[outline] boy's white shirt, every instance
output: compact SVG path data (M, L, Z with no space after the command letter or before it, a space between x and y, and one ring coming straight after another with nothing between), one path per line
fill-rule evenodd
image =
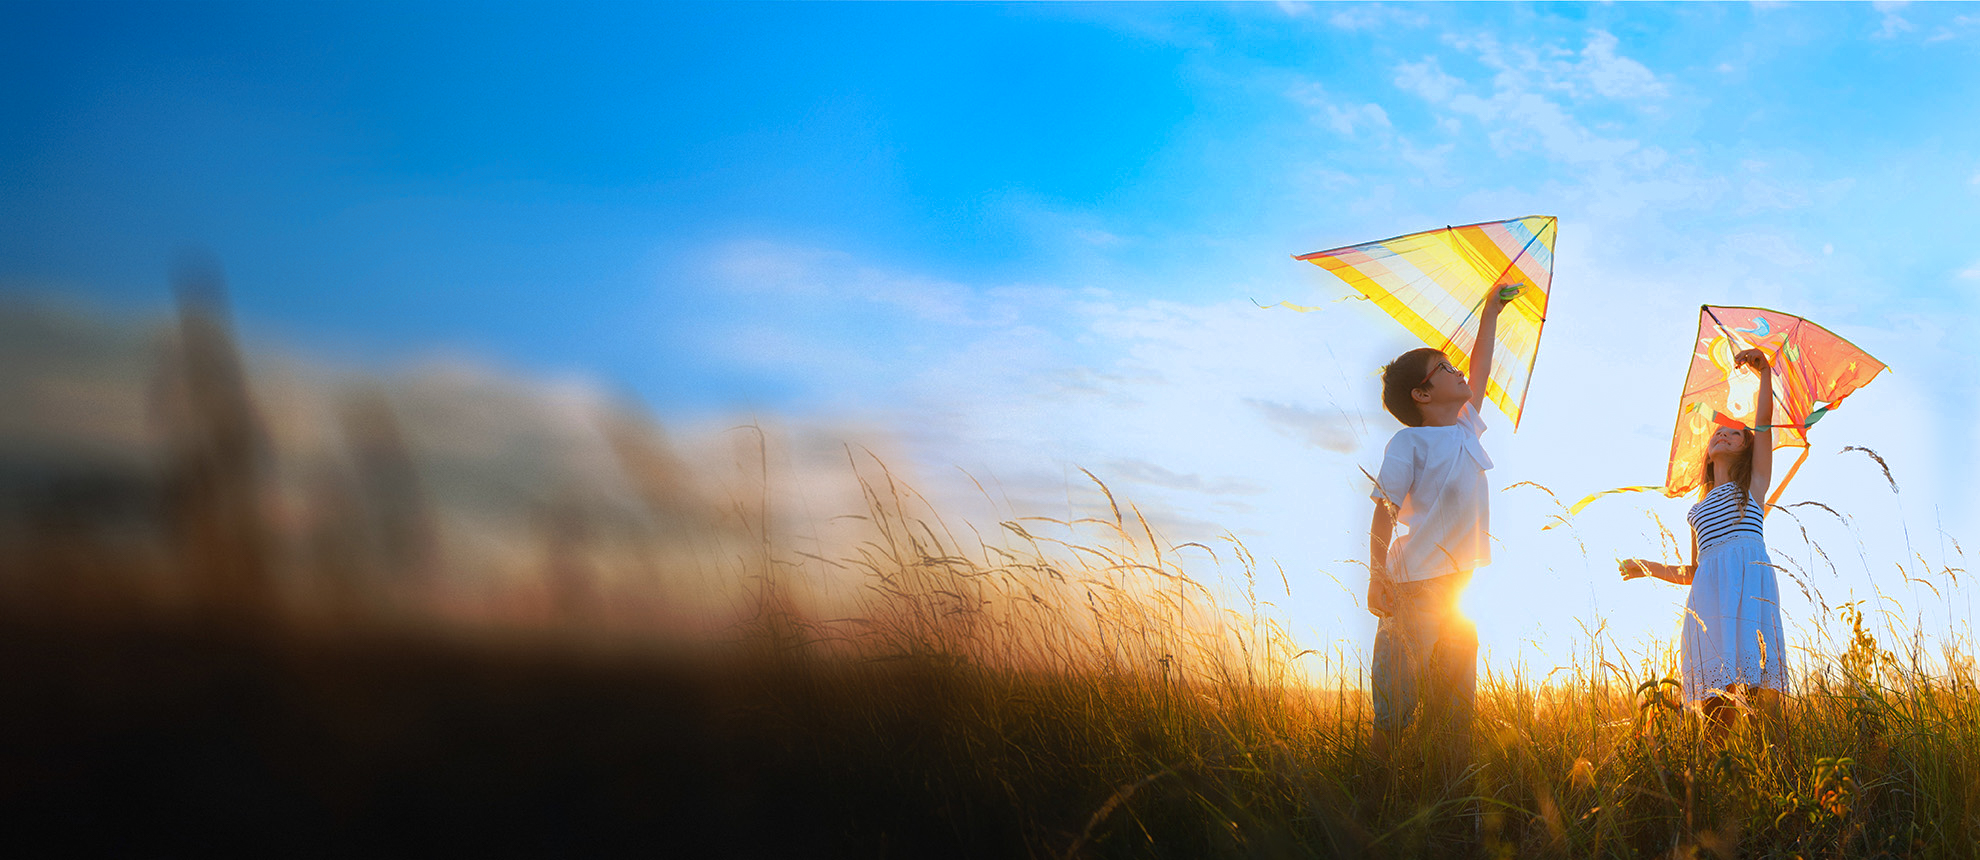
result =
M1470 570L1490 564L1489 529L1489 491L1485 471L1494 467L1479 438L1487 427L1469 401L1462 406L1456 425L1401 428L1389 441L1371 498L1379 503L1386 499L1397 507L1396 521L1408 527L1408 532L1394 538L1387 557L1391 582L1412 582Z

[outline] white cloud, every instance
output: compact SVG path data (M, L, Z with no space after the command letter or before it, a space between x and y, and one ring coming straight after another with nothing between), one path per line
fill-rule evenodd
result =
M1076 228L1070 231L1070 235L1089 245L1099 247L1109 247L1121 245L1125 240L1121 237L1111 232L1095 228Z
M1360 446L1353 419L1344 411L1338 408L1328 414L1301 407L1257 398L1246 398L1245 404L1258 411L1277 429L1310 446L1343 454L1355 452Z
M710 351L721 355L738 366L762 370L788 370L796 368L829 369L833 375L870 373L882 370L882 366L856 347L771 322L749 321L708 331L705 345Z
M1636 149L1638 145L1634 140L1602 137L1577 121L1560 105L1534 92L1503 88L1488 99L1465 94L1452 99L1449 106L1452 110L1472 116L1491 128L1488 137L1500 150L1516 150L1537 147L1552 157L1569 162L1600 162L1616 159Z
M1377 5L1351 5L1340 8L1329 17L1329 23L1335 28L1351 31L1394 28L1414 28L1426 26L1431 22L1428 17L1401 7Z
M1296 184L1302 187L1322 192L1337 192L1356 186L1360 180L1355 175L1320 164L1309 164L1301 167L1296 174L1300 181Z
M1614 99L1654 99L1667 96L1667 89L1648 68L1636 61L1616 54L1617 38L1606 31L1595 30L1583 50L1577 70L1599 95Z
M1970 280L1980 280L1980 261L1958 273L1959 278Z
M1652 146L1647 146L1635 150L1627 162L1629 166L1635 169L1645 171L1655 171L1663 167L1669 159L1669 153L1660 147Z
M1464 82L1444 72L1436 57L1426 57L1423 61L1416 63L1402 63L1397 67L1394 83L1399 89L1413 93L1434 104L1443 104L1465 87Z
M970 289L956 283L861 264L844 252L744 239L718 246L710 256L708 270L726 287L739 293L838 302L850 300L901 309L922 320L959 324L977 322L984 309Z
M1431 181L1440 184L1450 181L1449 159L1456 150L1456 143L1447 143L1427 148L1421 148L1406 139L1402 139L1396 153L1397 158Z
M1809 264L1814 261L1790 238L1773 233L1743 232L1731 234L1725 237L1725 248L1729 256L1750 256L1758 258L1773 266L1784 268L1792 268Z
M1496 89L1537 89L1564 93L1574 99L1602 98L1619 101L1644 102L1665 98L1669 92L1662 81L1646 66L1617 52L1620 42L1611 32L1592 29L1579 52L1555 45L1536 47L1505 45L1489 34L1451 40L1453 45L1476 56L1485 66L1497 70Z
M1744 203L1739 210L1744 213L1766 210L1790 210L1806 207L1810 202L1809 196L1801 191L1778 184L1755 180L1747 182L1743 190Z
M716 365L737 369L769 385L802 410L887 408L898 395L899 382L968 349L989 350L962 368L980 378L997 373L1024 375L1055 348L1053 340L1078 302L1074 291L1023 284L987 285L964 284L874 262L843 251L774 241L746 240L718 244L703 254L704 294L685 313L699 320L681 325L670 337ZM966 374L958 374L953 381L968 384Z
M1330 126L1339 133L1345 136L1354 136L1357 126L1371 129L1380 129L1385 130L1392 127L1386 112L1378 105L1369 103L1354 107L1344 108L1329 106Z
M1289 95L1295 101L1309 108L1314 121L1323 123L1343 137L1354 137L1363 132L1387 132L1393 127L1386 111L1378 104L1343 105L1332 100L1319 83L1306 82L1294 87Z
M1980 29L1980 15L1958 15L1935 30L1932 35L1924 40L1927 43L1936 43L1970 36Z
M1310 17L1315 14L1312 5L1307 2L1295 2L1295 0L1279 0L1276 4L1280 11L1289 17L1298 18Z
M1500 151L1538 149L1555 159L1573 163L1603 162L1625 156L1639 148L1638 141L1596 133L1548 94L1559 93L1571 100L1599 99L1639 105L1666 97L1667 88L1646 66L1617 52L1619 40L1607 31L1594 30L1578 53L1554 46L1535 48L1504 45L1490 34L1453 40L1452 45L1470 53L1495 72L1490 81L1490 95L1480 94L1464 81L1446 72L1436 56L1397 65L1393 85L1449 112L1475 119L1485 127L1488 140ZM1437 120L1448 129L1450 117Z
M1700 174L1687 165L1677 169L1654 171L1637 168L1641 173L1623 169L1624 165L1596 165L1572 195L1588 215L1610 222L1629 222L1652 210L1666 211L1703 208L1721 199L1727 192L1726 183L1715 177Z
M1261 485L1253 481L1228 477L1208 480L1197 474L1175 472L1160 465L1141 459L1114 460L1107 471L1118 478L1154 486L1212 495L1259 495L1266 491Z
M1872 38L1890 39L1913 29L1912 25L1897 13L1908 3L1902 2L1874 2L1873 6L1881 15L1879 30L1873 34Z

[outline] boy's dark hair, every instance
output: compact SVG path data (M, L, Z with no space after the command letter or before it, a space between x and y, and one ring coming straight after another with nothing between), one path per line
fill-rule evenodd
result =
M1443 357L1441 351L1425 347L1405 352L1382 369L1383 394L1382 398L1385 408L1407 427L1422 427L1424 420L1420 407L1411 395L1412 391L1422 387L1433 363Z

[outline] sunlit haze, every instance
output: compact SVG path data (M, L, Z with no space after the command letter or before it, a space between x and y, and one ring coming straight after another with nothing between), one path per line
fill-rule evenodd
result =
M960 532L1021 516L1112 517L1089 471L1172 545L1243 542L1265 571L1257 586L1304 648L1360 654L1375 626L1360 604L1368 549L1368 479L1398 423L1380 408L1377 370L1416 342L1381 311L1294 255L1441 226L1533 215L1559 216L1552 303L1519 430L1489 406L1494 558L1466 596L1489 665L1549 672L1598 626L1625 647L1675 635L1682 589L1617 577L1617 557L1681 561L1688 501L1616 494L1568 518L1564 506L1598 490L1661 482L1700 304L1765 306L1822 323L1891 367L1810 432L1814 448L1781 502L1821 501L1768 518L1791 643L1846 601L1867 599L1935 635L1968 631L1964 543L1980 539L1973 404L1980 381L1964 345L1980 303L1980 9L1968 4L1251 5L567 4L8 4L0 50L0 288L7 298L111 315L164 314L175 255L195 247L224 266L234 318L249 346L317 367L497 375L565 393L568 402L637 401L692 457L727 458L739 423L767 429L773 470L805 517L821 522L859 503L846 447L870 449ZM1243 569L1224 553L1198 569L1242 589Z

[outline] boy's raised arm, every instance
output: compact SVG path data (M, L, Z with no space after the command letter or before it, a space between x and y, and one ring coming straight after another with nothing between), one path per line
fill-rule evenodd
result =
M1496 329L1501 310L1512 298L1503 291L1507 288L1496 288L1486 298L1482 309L1478 336L1472 352L1471 365L1467 372L1468 380L1472 392L1471 403L1475 411L1482 410L1492 365L1496 340Z

